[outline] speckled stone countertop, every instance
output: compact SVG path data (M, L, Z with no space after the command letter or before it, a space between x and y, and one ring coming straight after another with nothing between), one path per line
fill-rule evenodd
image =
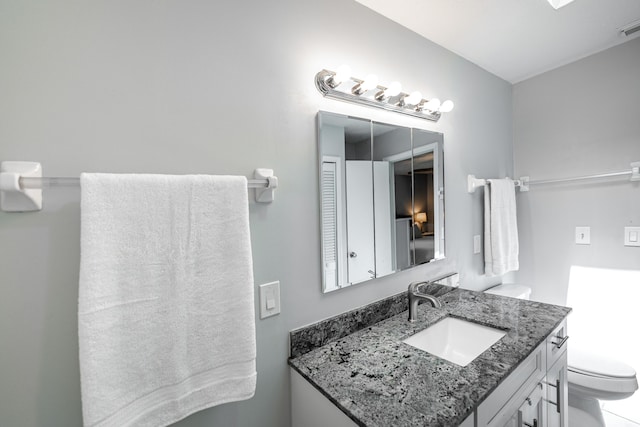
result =
M570 312L570 308L459 289L441 287L437 292L444 307L437 309L427 304L419 304L417 323L408 323L406 292L351 312L291 332L291 356L289 364L354 421L358 425L370 427L439 426L457 426L537 347ZM405 339L447 316L470 320L507 331L504 337L464 368L403 343Z

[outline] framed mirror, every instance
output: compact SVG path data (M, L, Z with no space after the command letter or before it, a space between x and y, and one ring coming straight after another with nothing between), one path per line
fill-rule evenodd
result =
M320 184L323 292L328 292L390 274L444 257L443 150L443 134L371 121L366 119L324 112L318 114L318 137Z

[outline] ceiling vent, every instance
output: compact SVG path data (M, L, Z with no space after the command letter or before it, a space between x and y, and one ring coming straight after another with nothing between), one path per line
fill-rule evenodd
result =
M628 37L632 35L637 32L640 32L640 20L639 20L625 26L620 29L620 35Z

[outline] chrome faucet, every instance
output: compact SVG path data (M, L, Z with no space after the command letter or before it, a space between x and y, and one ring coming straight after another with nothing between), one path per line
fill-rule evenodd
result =
M438 308L442 307L441 302L434 296L424 293L420 292L418 289L419 285L428 284L431 282L420 281L410 283L408 288L409 310L409 322L415 322L416 320L417 310L418 304L421 299L428 301L432 304L434 308Z

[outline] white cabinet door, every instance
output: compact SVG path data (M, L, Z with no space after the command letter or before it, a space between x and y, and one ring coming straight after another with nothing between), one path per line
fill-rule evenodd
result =
M528 396L540 388L539 384L543 381L545 374L545 345L543 342L536 350L523 361L480 405L477 410L477 427L498 427L509 426L512 419ZM520 427L520 424L515 424Z
M540 384L528 396L518 410L518 427L544 427L545 425L544 419L546 414L544 405L543 394L544 387Z
M547 425L550 427L568 427L568 394L567 371L567 351L556 360L554 365L548 370L547 377L547 403L546 407L547 413Z

